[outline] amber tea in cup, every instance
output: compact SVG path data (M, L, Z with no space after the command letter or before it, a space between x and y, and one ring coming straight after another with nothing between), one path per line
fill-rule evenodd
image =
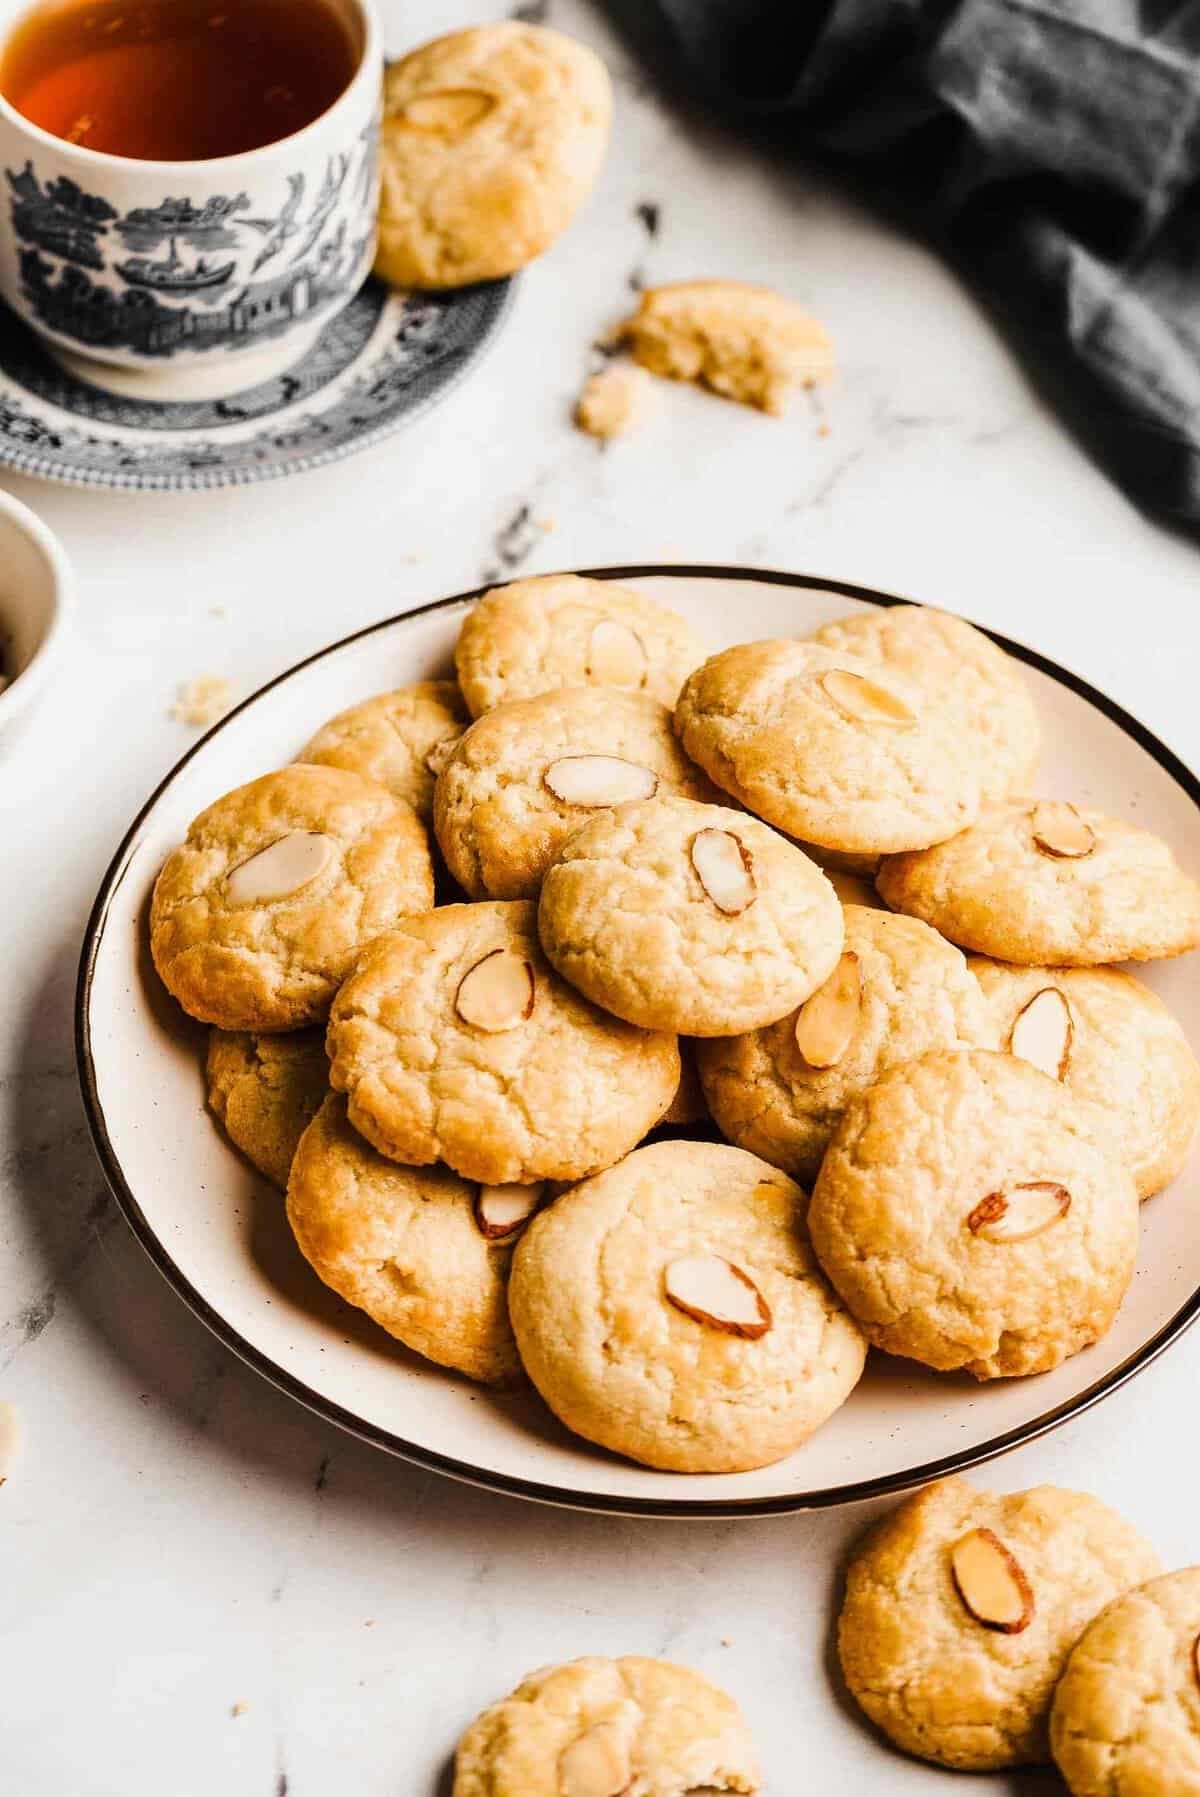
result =
M288 137L321 116L350 84L361 54L344 16L329 0L48 0L20 18L0 52L0 92L11 107L47 132L67 142L116 156L161 161L205 160L247 152Z

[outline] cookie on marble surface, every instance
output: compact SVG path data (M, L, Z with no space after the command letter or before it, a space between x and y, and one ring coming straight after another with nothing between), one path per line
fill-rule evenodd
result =
M591 1657L537 1671L524 1680L511 1695L483 1712L465 1733L457 1750L452 1797L686 1797L687 1792L716 1797L737 1793L752 1797L762 1786L753 1740L737 1706L727 1694L695 1671L660 1660L627 1656L614 1659Z
M1045 1485L1005 1496L986 1492L955 1476L927 1488L901 1504L864 1537L849 1565L837 1640L848 1689L867 1715L901 1750L954 1769L983 1771L1048 1760L1047 1723L1055 1685L1079 1632L1110 1602L1159 1570L1159 1557L1130 1524L1093 1496Z
M979 772L972 758L963 755L941 709L905 677L817 645L778 638L739 646L715 655L685 681L676 709L675 725L686 752L723 788L770 824L818 848L868 856L940 841L972 823L980 808Z
M537 919L542 946L558 972L598 1005L633 1024L700 1037L725 1036L769 1023L804 1001L830 974L842 949L843 911L824 873L787 840L748 814L676 797L655 798L600 813L568 838L543 879Z
M1154 1578L1115 1600L1086 1627L1073 1647L1054 1696L1050 1725L1051 1753L1073 1797L1200 1797L1200 1565Z
M477 717L500 704L566 688L594 686L644 693L671 707L686 676L704 659L704 647L685 620L666 606L616 582L566 574L520 580L487 592L466 615L455 652L460 686L472 715Z
M700 770L687 759L673 735L669 710L647 694L585 687L548 692L527 700L513 701L486 713L462 737L439 776L435 790L434 823L438 842L451 874L472 898L536 898L545 870L572 831L611 805L671 793L707 802L718 796Z
M783 415L795 390L829 379L834 367L832 343L823 325L797 303L770 288L737 281L695 279L641 290L638 309L620 331L637 362L660 377L698 383L725 397L776 415Z
M344 1098L330 1093L299 1141L287 1187L287 1215L299 1248L324 1283L416 1353L486 1384L518 1379L520 1367L508 1319L506 1293L511 1253L522 1223L501 1229L505 1218L525 1212L525 1198L513 1210L507 1193L491 1194L440 1166L402 1167L378 1154L348 1122Z
M574 421L581 430L605 443L629 434L638 428L650 408L653 383L646 371L632 362L618 360L589 375L575 405Z
M433 871L426 832L412 810L374 782L340 768L294 765L254 780L219 799L192 822L185 842L170 854L155 884L149 924L154 965L167 988L190 1015L225 1029L267 1032L297 1029L323 1020L335 991L363 945L409 913L423 910L433 902Z
M730 1473L769 1464L792 1452L841 1406L861 1376L866 1343L817 1267L804 1231L804 1193L791 1180L752 1155L722 1144L674 1140L647 1145L560 1198L527 1227L515 1255L509 1295L512 1322L525 1368L548 1405L567 1427L600 1446L660 1470Z
M272 1035L211 1030L206 1057L207 1102L232 1142L265 1177L281 1190L286 1188L290 1167L298 1141L329 1092L329 1076L322 1029Z
M849 1104L822 1163L809 1210L810 1237L826 1273L874 1346L942 1370L964 1369L981 1380L1047 1371L1107 1333L1132 1277L1138 1237L1138 1199L1130 1172L1105 1144L1091 1109L1028 1063L1004 1052L937 1051L895 1067Z
M449 751L471 719L454 681L424 681L372 698L335 716L316 733L296 759L300 763L329 765L349 769L386 787L395 797L409 804L426 823L431 819L435 778Z
M592 188L605 156L612 114L611 84L604 64L588 47L555 31L520 22L498 22L443 35L390 64L385 73L380 148L381 189L376 274L396 287L456 287L510 275L543 252L571 221Z
M464 1178L493 1183L576 1180L619 1159L659 1120L679 1084L680 1061L674 1036L641 1031L597 1009L557 975L545 960L537 940L535 907L526 901L451 905L406 921L368 947L334 1002L327 1039L333 1087L347 1094L351 1122L388 1158L417 1166L442 1159Z
M934 848L886 858L877 877L878 890L891 908L923 918L960 946L999 960L1032 965L1094 965L1126 960L1140 961L1178 955L1200 944L1200 886L1180 869L1166 841L1127 822L1061 800L1025 799L989 807L972 827Z
M1020 967L980 958L969 963L989 1007L998 1045L1038 1066L1080 1099L1095 1105L1121 1158L1131 1167L1141 1198L1150 1197L1172 1181L1181 1169L1200 1120L1200 1066L1180 1025L1155 993L1138 980L1114 967L1085 969Z
M803 1183L811 1184L846 1105L892 1066L934 1050L996 1045L995 1029L962 953L917 920L850 904L844 908L845 940L841 961L821 988L801 1007L765 1029L699 1044L698 1065L709 1109L725 1137L778 1166Z
M1028 791L1036 774L1040 744L1040 727L1033 698L1016 661L966 619L918 604L871 608L833 622L816 631L812 641L831 650L848 653L881 669L896 671L920 689L953 720L961 748L979 752L982 796L989 801Z

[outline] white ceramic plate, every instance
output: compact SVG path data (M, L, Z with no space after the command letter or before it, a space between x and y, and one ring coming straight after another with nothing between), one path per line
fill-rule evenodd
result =
M364 1438L427 1466L506 1492L596 1510L680 1516L770 1513L838 1503L901 1489L993 1457L1059 1424L1131 1377L1189 1325L1200 1307L1200 1241L1191 1222L1200 1203L1200 1160L1145 1209L1138 1273L1115 1327L1105 1340L1047 1376L980 1385L877 1355L845 1408L789 1459L758 1471L726 1476L676 1476L625 1463L567 1435L531 1396L497 1397L418 1360L319 1285L291 1241L280 1199L229 1148L205 1110L201 1071L203 1032L184 1017L159 985L149 963L146 918L153 877L196 813L222 793L290 759L326 717L380 690L447 672L467 595L380 624L320 653L263 689L201 741L170 774L132 825L103 883L86 933L78 994L78 1054L89 1120L109 1181L134 1231L177 1291L227 1344L291 1395ZM1022 660L1042 711L1046 748L1043 791L1096 804L1162 833L1192 872L1200 872L1200 784L1167 749L1110 701L1028 650L1008 644ZM758 637L805 634L836 615L894 601L858 588L793 575L679 567L608 571L683 610L714 647ZM1167 962L1146 976L1200 1041L1200 990L1185 963Z

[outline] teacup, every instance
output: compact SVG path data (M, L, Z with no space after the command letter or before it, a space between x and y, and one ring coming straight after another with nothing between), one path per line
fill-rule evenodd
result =
M75 372L99 387L153 399L220 396L274 376L308 350L324 324L351 301L372 267L378 194L377 141L382 62L380 35L370 0L333 0L352 34L360 56L349 84L323 115L290 136L244 153L191 162L142 160L111 155L57 138L30 121L0 95L0 298ZM10 30L25 8L12 0L0 0L0 35Z

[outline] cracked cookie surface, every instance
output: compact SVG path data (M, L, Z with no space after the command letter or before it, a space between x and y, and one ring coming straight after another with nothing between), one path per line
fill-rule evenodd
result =
M628 782L661 795L674 794L705 801L718 797L701 771L685 756L674 736L668 709L647 694L588 687L554 691L500 706L484 714L461 739L436 782L434 828L449 871L467 893L476 898L536 898L544 871L571 833L608 805L571 803L550 787L565 762L569 776L582 763L620 763L606 770L618 780L610 804L631 796Z
M510 1695L481 1714L462 1737L457 1751L452 1797L563 1797L564 1791L607 1791L627 1797L686 1797L689 1792L715 1797L736 1793L751 1797L762 1788L752 1737L738 1707L726 1693L697 1672L662 1660L630 1656L613 1659L590 1657L533 1672ZM594 1782L585 1783L585 1772L595 1767Z
M969 825L980 809L979 773L971 758L963 756L941 709L908 679L842 652L785 638L740 645L715 655L685 681L675 712L675 725L686 752L723 788L770 824L818 848L869 856L940 841Z
M1101 1337L1112 1323L1132 1276L1138 1236L1138 1197L1129 1171L1106 1146L1091 1109L1022 1059L988 1050L932 1053L894 1068L848 1106L822 1164L808 1213L811 1238L825 1271L873 1345L942 1370L964 1369L981 1379L1047 1371Z
M347 769L374 781L411 806L426 823L431 819L436 770L470 720L462 695L453 681L423 681L370 699L336 715L315 734L295 760L301 763L328 765Z
M685 678L704 658L704 647L687 622L668 607L616 582L568 574L544 576L511 583L488 592L467 612L455 651L460 688L473 716L477 717L501 703L532 698L549 691L591 685L644 693L671 707Z
M1116 1600L1089 1624L1073 1647L1054 1697L1050 1731L1053 1757L1073 1797L1200 1797L1200 1695L1196 1644L1200 1634L1200 1567L1194 1566L1150 1580Z
M869 1718L906 1752L955 1769L984 1771L1048 1760L1047 1720L1056 1682L1079 1632L1110 1602L1160 1569L1158 1555L1129 1523L1092 1496L1045 1485L1005 1496L979 1490L961 1478L949 1478L908 1499L867 1534L850 1561L838 1634L839 1654L849 1690ZM1015 1633L983 1623L968 1607L955 1575L951 1554L964 1535L987 1529L1015 1561L1027 1585L1032 1614Z
M1023 964L1090 965L1173 956L1200 945L1200 886L1180 869L1167 842L1145 830L1092 809L1052 803L1048 823L1043 802L1032 798L989 807L972 827L934 848L886 857L877 876L878 889L891 908L919 916L964 948L1001 960ZM1057 854L1039 846L1037 836L1063 829L1064 822L1084 853Z
M832 972L842 948L842 909L827 878L801 851L756 818L726 808L670 797L623 805L599 814L569 837L543 879L538 916L541 944L557 970L596 1004L644 1028L666 1029L692 1036L724 1036L770 1022L803 1001Z
M394 286L454 287L510 275L541 253L566 228L591 189L603 161L611 124L611 84L603 62L586 46L555 31L520 22L497 22L440 36L390 65L385 72L380 151L381 189L376 273Z
M1180 1025L1153 991L1117 968L1050 968L1020 967L979 958L968 963L990 1010L998 1045L1032 1060L1080 1100L1093 1104L1119 1155L1130 1167L1142 1199L1153 1195L1173 1180L1184 1164L1200 1118L1200 1066Z
M845 1400L862 1373L866 1344L817 1266L804 1231L804 1192L777 1170L738 1149L719 1144L667 1141L646 1146L559 1199L527 1228L514 1257L509 1308L523 1363L544 1399L568 1428L605 1448L663 1470L719 1473L770 1464L799 1447ZM752 1283L771 1314L769 1327L754 1338L732 1333L678 1307L668 1296L668 1271L699 1258L735 1268Z
M1040 727L1032 695L1015 660L966 619L925 606L899 605L885 608L873 607L826 625L813 635L813 642L835 651L847 652L882 669L892 669L914 683L954 721L960 748L968 745L979 760L982 798L991 801L1029 790L1039 761Z
M847 1104L890 1067L933 1050L996 1045L995 1032L977 986L960 951L917 920L851 904L845 906L844 955L853 958L842 1033L815 1065L801 1052L805 1024L795 1011L765 1028L698 1045L698 1067L709 1108L724 1136L808 1184L816 1177L823 1155Z
M697 383L726 398L781 416L796 389L829 379L834 369L832 342L822 324L790 298L764 286L729 280L695 280L642 289L637 312L623 325L623 335L636 362L660 377Z
M422 1166L440 1158L465 1178L495 1183L577 1179L619 1159L660 1119L678 1087L681 1066L674 1036L643 1031L599 1011L550 969L538 944L534 906L524 901L447 906L408 921L370 946L335 999L328 1034L332 1085L348 1095L350 1120L382 1153L397 1161ZM478 1013L465 997L467 976L495 956L503 957L518 998L494 1029L468 1019Z
M206 1060L207 1102L233 1144L279 1189L284 1191L297 1143L329 1091L328 1065L322 1030L314 1029L278 1035L258 1035L214 1029L210 1032Z
M167 988L190 1015L228 1030L273 1031L296 1029L323 1020L333 995L361 947L407 913L423 910L433 903L433 872L426 832L412 810L375 783L342 769L295 765L264 776L220 798L193 821L184 843L170 854L154 886L149 927L154 965ZM322 852L301 871L316 869L293 890L276 896L248 896L232 877L286 838Z
M344 1099L331 1093L305 1132L296 1151L287 1188L287 1216L300 1249L322 1282L416 1353L483 1383L508 1382L519 1378L520 1368L507 1314L506 1289L513 1241L486 1239L475 1219L476 1188L443 1167L400 1167L377 1153L349 1123Z

